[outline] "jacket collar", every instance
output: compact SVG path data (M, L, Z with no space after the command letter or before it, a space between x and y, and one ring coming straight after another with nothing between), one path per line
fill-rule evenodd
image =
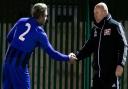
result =
M94 25L99 28L103 28L102 27L105 23L107 21L111 19L112 18L110 14L109 14L103 18L99 23L96 23L96 21L94 21Z

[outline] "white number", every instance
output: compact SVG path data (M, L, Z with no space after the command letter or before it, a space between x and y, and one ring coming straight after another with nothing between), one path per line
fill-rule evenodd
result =
M28 23L26 23L25 26L27 26L27 30L19 36L19 38L22 42L23 41L25 40L24 36L30 31L31 27L32 26Z

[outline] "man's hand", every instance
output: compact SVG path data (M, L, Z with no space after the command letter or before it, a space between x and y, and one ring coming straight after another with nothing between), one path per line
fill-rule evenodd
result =
M123 72L123 67L119 65L117 65L116 72L115 73L117 77L118 77L122 76Z
M70 63L74 63L77 59L75 54L73 53L71 53L67 56L69 56L69 61Z

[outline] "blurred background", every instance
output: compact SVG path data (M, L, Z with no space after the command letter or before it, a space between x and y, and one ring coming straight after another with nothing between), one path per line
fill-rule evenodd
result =
M8 44L6 40L6 36L8 32L13 25L19 18L24 17L30 17L30 12L31 8L35 3L40 2L46 3L48 6L48 12L49 14L48 19L48 23L45 28L45 30L48 35L50 41L54 48L59 51L63 53L67 54L71 52L75 52L76 53L84 44L88 38L90 34L90 30L93 24L93 11L94 5L102 1L106 3L113 18L122 23L125 29L127 40L128 38L128 11L127 0L0 0L0 89L2 87L1 83L2 79L2 65L4 56L8 46ZM92 58L90 57L77 63L73 64L51 60L52 59L39 48L36 48L32 55L29 63L29 67L31 78L31 83L32 89L90 89L92 81L91 82L92 76L91 76L93 73L91 67ZM127 62L124 71L125 71L120 81L121 81L121 89L128 89L128 60Z

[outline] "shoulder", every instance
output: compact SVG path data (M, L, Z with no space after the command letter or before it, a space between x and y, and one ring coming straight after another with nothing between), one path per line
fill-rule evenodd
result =
M20 23L28 21L30 18L24 17L25 18L21 18L16 22Z
M41 26L37 26L36 31L38 35L46 35L45 31L44 30Z
M112 30L120 33L124 33L124 29L123 25L119 22L113 19L112 18L111 23L111 24L114 29Z
M15 24L16 27L18 25L24 23L30 18L21 18L18 20L17 21Z
M110 19L109 24L115 27L119 27L120 24L121 23L113 19Z
M37 31L40 32L45 32L43 28L41 26L37 26Z

